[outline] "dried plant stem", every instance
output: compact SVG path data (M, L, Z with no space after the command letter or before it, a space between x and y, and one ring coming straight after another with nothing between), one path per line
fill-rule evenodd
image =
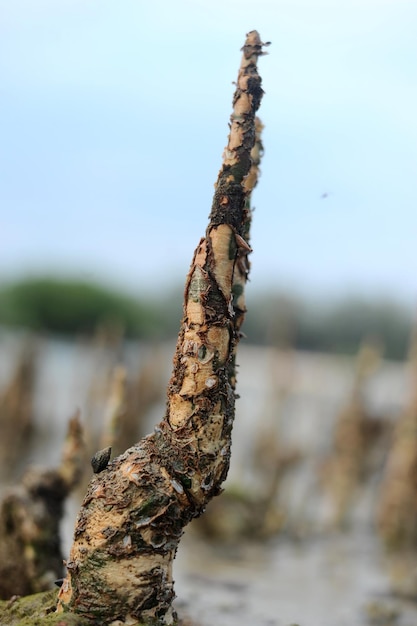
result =
M417 450L417 326L411 337L408 366L410 379L410 395L404 410L395 423L391 448L389 452L385 473L381 488L381 493L377 516L377 522L380 534L387 547L393 551L409 551L417 549L417 509L416 486Z
M19 484L8 490L0 506L0 598L8 599L13 596L33 593L49 589L54 580L63 575L62 558L60 543L60 524L62 519L65 499L80 480L85 461L83 433L78 413L69 422L67 435L63 447L60 468L53 469L28 468Z
M124 366L119 364L114 367L110 383L109 395L107 401L104 420L105 424L104 431L101 440L100 445L103 449L108 446L114 447L120 435L121 426L126 410L127 380L127 372Z
M349 522L355 498L366 475L369 456L375 442L382 434L382 423L370 415L364 400L365 391L371 375L379 365L382 357L381 346L365 338L361 345L356 360L353 387L347 403L342 408L338 415L333 438L333 447L332 454L325 464L322 470L324 486L330 497L330 502L332 506L332 514L329 520L331 528L343 528Z
M37 354L37 346L31 337L25 342L11 379L5 390L0 393L0 424L1 428L0 449L0 470L1 482L11 482L13 475L21 471L22 458L24 459L34 427L33 422L33 411L35 378Z
M234 357L245 310L243 291L249 267L247 262L249 214L248 199L257 178L253 176L251 155L255 142L255 115L262 97L261 80L257 72L257 61L263 45L256 30L247 35L234 98L229 137L217 183L207 231L196 250L186 282L184 301L184 313L174 358L174 370L169 384L166 416L153 433L115 459L92 480L79 513L70 558L67 564L68 574L59 594L58 611L71 610L99 624L169 624L174 622L172 564L184 526L193 518L201 514L207 502L221 491L221 485L228 472L235 401Z

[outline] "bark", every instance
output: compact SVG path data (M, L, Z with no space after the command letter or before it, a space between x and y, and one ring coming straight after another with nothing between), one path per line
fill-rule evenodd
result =
M173 373L169 383L166 415L154 432L115 459L91 481L77 520L71 554L67 563L68 575L61 587L57 610L75 612L97 624L171 624L176 618L171 605L174 597L172 564L183 529L191 519L201 514L210 499L221 492L221 485L228 473L235 402L235 353L245 312L244 288L249 268L247 256L250 251L248 232L250 221L249 197L255 183L257 166L255 116L263 93L257 69L257 61L263 45L256 30L247 35L233 103L229 138L217 182L206 234L197 247L186 282L184 298L184 314L176 348Z

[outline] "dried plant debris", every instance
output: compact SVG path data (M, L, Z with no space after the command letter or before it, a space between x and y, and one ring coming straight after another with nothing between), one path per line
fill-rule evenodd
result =
M2 481L7 481L16 476L18 472L22 470L22 459L25 455L33 428L34 400L34 391L36 374L37 352L37 345L34 339L30 338L24 344L18 359L15 369L7 386L0 394L0 427L1 431L0 446L0 466Z
M25 595L52 588L55 580L63 575L63 556L61 552L60 530L64 501L80 479L85 461L83 452L84 446L82 428L77 414L69 422L68 433L63 448L61 466L55 469L28 468L19 484L6 492L0 507L0 597L6 599L16 595Z

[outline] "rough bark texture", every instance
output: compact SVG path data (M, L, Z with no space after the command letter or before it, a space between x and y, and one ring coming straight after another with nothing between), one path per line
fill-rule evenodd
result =
M248 198L257 178L251 166L253 157L256 161L255 134L255 114L262 96L261 80L256 67L263 45L256 30L247 35L233 103L229 140L218 179L206 235L197 247L186 282L184 304L184 315L174 358L174 370L169 384L166 416L153 433L115 459L91 481L76 524L74 540L67 566L68 574L59 594L58 611L70 610L100 624L168 624L174 622L172 564L184 526L193 518L201 514L207 502L221 491L221 484L228 473L235 400L235 382L234 359L245 309L243 290L249 268L247 258L250 248L247 241L250 220Z

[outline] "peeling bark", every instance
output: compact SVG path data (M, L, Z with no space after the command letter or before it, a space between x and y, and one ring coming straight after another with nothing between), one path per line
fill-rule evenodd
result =
M61 588L57 610L75 612L97 624L171 624L177 619L172 610L173 593L172 564L183 529L191 519L201 514L210 499L221 492L221 485L228 473L235 402L235 352L245 311L244 287L249 269L247 258L249 252L248 233L250 220L249 197L256 182L261 145L256 143L255 116L262 97L261 80L257 72L257 58L263 54L261 41L257 32L253 31L247 35L233 103L229 139L217 182L206 234L197 247L186 282L184 300L184 314L176 348L173 373L169 383L166 415L154 432L115 459L91 481L77 520L73 544L67 565L68 575Z

